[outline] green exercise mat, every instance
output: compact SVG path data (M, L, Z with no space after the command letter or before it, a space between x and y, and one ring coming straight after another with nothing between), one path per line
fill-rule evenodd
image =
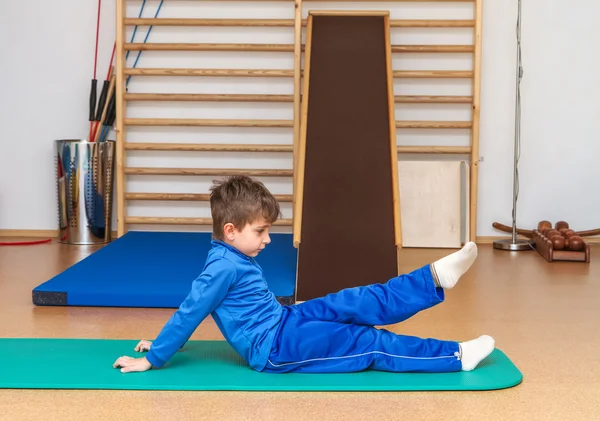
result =
M10 338L0 340L0 388L26 389L99 389L142 390L220 390L255 391L417 391L440 390L489 390L513 387L522 381L522 374L502 351L497 349L474 371L442 374L408 373L393 373L373 371L337 374L303 374L297 373L279 374L254 372L225 341L189 341L168 363L163 369L155 369L140 373L121 373L119 369L112 368L113 362L122 355L143 356L132 350L138 341L131 340Z

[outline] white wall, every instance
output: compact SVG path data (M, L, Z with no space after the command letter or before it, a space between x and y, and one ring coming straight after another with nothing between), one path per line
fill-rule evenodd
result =
M56 229L53 143L54 139L86 137L89 125L87 121L89 87L92 71L97 3L68 0L61 2L1 2L0 13L0 229ZM593 18L600 13L600 4L592 0L580 1L576 9L556 0L524 0L523 13L522 151L520 165L519 226L533 228L540 219L567 220L577 230L600 226L596 211L600 203L592 185L600 176L596 158L600 149L596 124L600 116L600 79L595 39L600 39L600 32ZM478 236L501 235L490 226L495 221L511 225L514 126L515 36L517 1L486 0L484 5L481 116ZM159 103L135 103L128 110L129 117L252 118L292 119L293 104ZM139 77L130 83L130 92L292 93L292 79L182 78ZM293 68L293 53L224 53L144 52L138 67ZM130 166L164 166L270 168L291 168L291 154L174 153L130 152ZM128 141L292 143L292 132L288 129L130 128ZM293 43L293 28L178 28L154 27L149 42L172 42ZM294 18L292 3L257 3L165 1L159 17L182 17ZM304 9L356 8L391 9L391 18L472 18L472 4L369 3L341 4L308 2ZM129 178L127 190L142 192L207 192L211 177L157 177L141 176ZM392 29L392 43L472 43L472 30L468 29ZM452 54L439 59L433 55L394 55L394 69L470 69L471 57L467 54ZM129 215L209 217L208 206L189 203L129 203ZM470 81L396 81L396 94L471 94ZM418 131L398 131L399 144L469 145L468 131ZM469 106L397 106L398 119L469 119ZM103 2L98 72L98 79L104 79L114 40L114 0ZM275 193L291 193L291 179L263 179ZM137 16L141 1L129 1L128 16ZM148 1L144 16L153 16L159 1ZM284 217L292 217L290 204L283 206ZM147 28L141 28L135 41L142 41Z

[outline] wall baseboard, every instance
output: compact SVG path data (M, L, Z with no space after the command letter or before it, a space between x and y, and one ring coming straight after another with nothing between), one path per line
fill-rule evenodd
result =
M42 238L40 237L49 238L56 238L58 234L57 235L57 230L39 230L31 229L33 230L25 229L18 230L4 229L0 229L0 237L33 238ZM113 239L117 238L117 230L112 232Z
M492 244L494 241L499 240L513 238L510 236L477 236L476 241L479 244ZM583 237L585 241L591 244L600 244L600 236L594 236L590 237ZM520 236L517 238L525 238Z
M29 229L22 230L0 229L0 237L28 237L26 238L35 237L50 237L55 238L57 235L57 230L27 230Z

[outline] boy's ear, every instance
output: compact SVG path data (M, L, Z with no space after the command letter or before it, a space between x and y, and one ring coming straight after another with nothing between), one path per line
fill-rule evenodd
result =
M224 225L223 230L225 236L229 241L233 241L235 236L235 228L233 224L232 223L228 223Z

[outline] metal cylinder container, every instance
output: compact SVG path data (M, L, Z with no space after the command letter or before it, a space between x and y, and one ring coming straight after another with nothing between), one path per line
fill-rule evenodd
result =
M110 243L112 237L112 222L114 179L116 148L115 141L94 142L78 139L55 140L56 179L58 206L59 243L85 245Z

